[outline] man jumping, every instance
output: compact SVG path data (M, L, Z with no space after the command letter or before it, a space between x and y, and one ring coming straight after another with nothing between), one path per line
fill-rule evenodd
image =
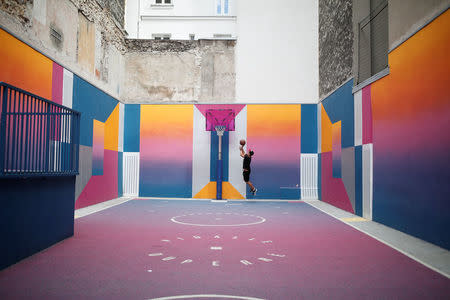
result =
M257 191L257 190L251 182L250 179L251 168L250 166L252 157L254 153L251 149L248 149L248 153L245 153L243 147L245 146L241 145L240 148L240 155L243 159L244 157L243 164L243 178L246 183L251 189L252 194L255 195Z

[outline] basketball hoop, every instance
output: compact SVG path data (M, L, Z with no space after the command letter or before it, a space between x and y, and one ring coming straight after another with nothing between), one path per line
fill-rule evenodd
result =
M226 129L226 126L222 125L217 125L216 127L215 125L215 130L217 134L217 136L223 136L224 133Z

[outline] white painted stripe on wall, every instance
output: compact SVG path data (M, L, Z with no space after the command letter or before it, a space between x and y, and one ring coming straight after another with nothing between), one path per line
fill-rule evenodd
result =
M204 187L209 183L210 179L210 158L211 136L211 132L205 130L206 126L206 119L200 111L194 106L193 109L193 147L192 190L192 198Z
M123 103L119 103L119 123L118 142L118 150L119 152L123 152L123 148L124 132L124 112L125 106Z
M62 104L67 107L72 108L73 98L73 73L69 71L64 68L63 71L63 95Z
M300 165L301 169L301 199L318 199L318 154L301 154L301 161Z
M363 189L363 218L370 220L372 220L373 198L373 144L364 144L363 147L362 157L363 161L362 177Z
M355 146L363 145L362 144L362 90L360 90L354 94L354 110L355 130L354 134L355 138Z
M245 106L235 118L235 131L229 132L229 182L242 196L246 197L246 185L243 180L242 171L242 166L243 160L240 154L239 145L240 147L239 141L243 139L247 140L247 106Z
M140 157L139 152L124 152L123 155L123 196L138 196L139 192L139 168L140 170L139 163Z

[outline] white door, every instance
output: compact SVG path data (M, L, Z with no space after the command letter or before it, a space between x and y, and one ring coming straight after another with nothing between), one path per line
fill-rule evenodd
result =
M124 152L123 155L123 196L138 196L139 192L139 152Z

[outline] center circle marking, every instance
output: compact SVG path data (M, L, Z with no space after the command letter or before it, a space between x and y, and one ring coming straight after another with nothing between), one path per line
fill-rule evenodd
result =
M171 296L167 297L155 298L149 299L152 300L162 300L183 299L190 299L205 298L209 298L232 299L253 300L264 300L260 298L251 297L239 296L227 295L207 294L202 294L200 295L187 295Z
M203 216L207 215L214 218L212 215L214 215L214 213L205 213L207 214L200 213L196 213L198 214L181 215L173 217L170 220L175 223L183 225L198 226L215 227L219 227L244 226L255 225L260 224L266 221L266 219L260 216L246 214L242 214L234 213L232 215L241 217L254 219L255 220L247 223L225 224L212 224L196 223L184 220L182 218L191 218L195 216ZM223 217L223 213L215 213L215 216L221 216L220 220L227 219ZM211 219L211 220L216 221L220 218L215 218L215 220Z

